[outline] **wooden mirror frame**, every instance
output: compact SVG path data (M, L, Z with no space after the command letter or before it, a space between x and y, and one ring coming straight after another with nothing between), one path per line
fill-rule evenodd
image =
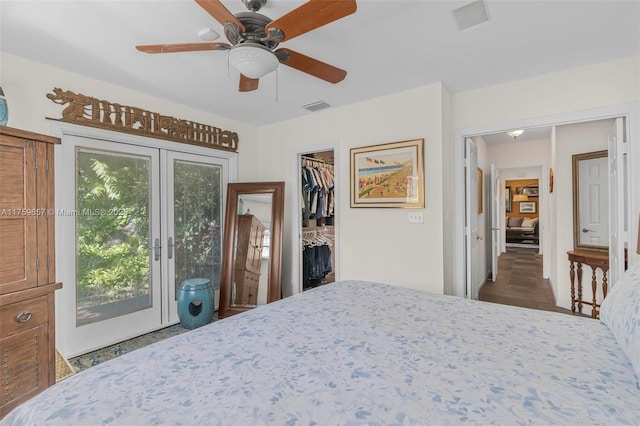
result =
M580 178L579 173L579 164L581 161L608 157L608 151L606 150L579 154L574 154L572 157L572 168L573 190L573 224L574 250L583 250L603 252L608 252L608 246L601 245L585 244L580 242L580 215L579 182Z
M222 265L220 285L220 295L218 317L224 318L253 308L251 307L243 307L231 306L231 288L234 271L234 249L235 237L237 229L238 201L240 195L261 194L272 194L270 257L267 296L267 303L281 299L281 271L284 204L284 182L257 182L255 183L229 183L227 187L227 198L222 253Z

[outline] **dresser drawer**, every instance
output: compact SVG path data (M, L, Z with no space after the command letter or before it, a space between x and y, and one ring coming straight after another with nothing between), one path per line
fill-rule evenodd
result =
M48 322L48 306L47 295L11 304L0 306L0 338L4 338L33 328Z

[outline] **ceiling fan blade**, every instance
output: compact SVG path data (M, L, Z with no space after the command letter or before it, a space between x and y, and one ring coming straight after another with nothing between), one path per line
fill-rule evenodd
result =
M260 79L255 79L244 76L246 75L240 74L239 89L240 92L247 92L256 90L258 88L259 80Z
M214 42L206 42L202 43L185 43L167 44L145 45L139 45L135 48L141 52L154 54L159 53L165 53L186 52L199 51L222 50L227 50L231 47L228 43Z
M230 22L238 26L243 33L245 30L245 26L218 0L195 0L197 4L198 4L206 11L215 19L224 26L226 22Z
M279 28L284 34L284 38L280 42L288 40L332 22L355 12L357 8L355 0L311 0L306 3L268 24L265 28L267 33L273 28Z
M347 73L346 71L302 54L287 48L276 49L276 53L285 53L287 57L281 60L281 63L288 66L326 81L334 84L340 82L346 77Z

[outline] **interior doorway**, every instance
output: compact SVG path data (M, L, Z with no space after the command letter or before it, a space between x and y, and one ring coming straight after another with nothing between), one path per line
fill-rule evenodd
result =
M305 290L336 281L336 246L335 242L336 216L338 204L336 200L335 149L327 149L300 153L298 157L298 166L300 173L300 184L299 193L301 198L300 209L300 223L301 223L299 244L300 250L300 292Z
M573 154L599 150L603 148L611 153L611 143L610 130L612 123L623 120L617 118L619 114L609 117L601 117L569 123L560 120L555 124L551 123L547 125L548 136L546 142L531 142L535 145L531 149L525 144L519 144L516 151L507 147L498 148L503 155L504 163L499 165L502 184L509 178L538 178L535 184L519 186L530 199L524 200L526 212L535 209L539 214L538 245L542 260L550 262L551 270L555 272L549 276L545 274L541 279L548 278L554 295L560 306L565 307L569 298L569 275L566 267L567 251L573 249L572 232L573 218L571 214L573 207L571 180L571 158ZM621 216L624 223L629 205L629 183L624 181L618 187L621 193L617 202L605 201L614 215ZM508 176L504 170L510 168L516 169L534 165L537 163L537 176L525 174L518 176ZM495 162L490 150L482 147L481 142L479 152L479 167L484 167ZM499 215L505 222L501 224L501 235L505 242L501 255L509 252L506 248L506 227L509 215L505 213L508 207L505 203L505 212ZM503 197L504 201L510 200L512 204L510 208L520 210L520 201L514 204L514 189L502 186L505 193ZM621 156L620 175L628 179L628 159L625 154ZM478 133L471 139L484 141L499 133ZM487 230L484 235L491 235L491 226L490 221L479 218L481 227L485 226ZM534 159L530 158L531 152L546 152L545 157ZM488 178L485 184L485 193L491 193L492 178ZM486 254L488 277L494 273L489 260L490 256ZM524 128L520 135L545 126ZM486 242L485 254L491 252L491 242ZM536 194L538 198L535 205L531 205L532 194ZM617 249L628 243L621 241L615 245ZM560 181L561 195L557 195L558 182ZM505 137L510 128L499 132ZM501 271L498 267L495 272L499 278ZM519 135L518 142L523 142L523 138ZM626 153L630 150L626 147L622 152ZM465 265L471 264L467 258ZM516 138L512 138L515 147ZM616 235L625 235L619 231ZM465 288L459 284L456 288ZM465 202L469 203L467 195ZM484 234L480 228L479 234Z

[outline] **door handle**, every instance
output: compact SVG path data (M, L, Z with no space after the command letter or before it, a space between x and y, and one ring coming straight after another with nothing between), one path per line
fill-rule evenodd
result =
M161 255L160 251L161 251L160 239L158 238L156 238L154 242L154 247L153 245L154 253L154 258L156 261L160 260L160 255Z
M174 246L173 239L174 238L170 237L168 239L168 259L172 259L173 255L173 250Z
M583 228L582 231L584 233L591 232L595 232L594 230L586 229L588 228Z

